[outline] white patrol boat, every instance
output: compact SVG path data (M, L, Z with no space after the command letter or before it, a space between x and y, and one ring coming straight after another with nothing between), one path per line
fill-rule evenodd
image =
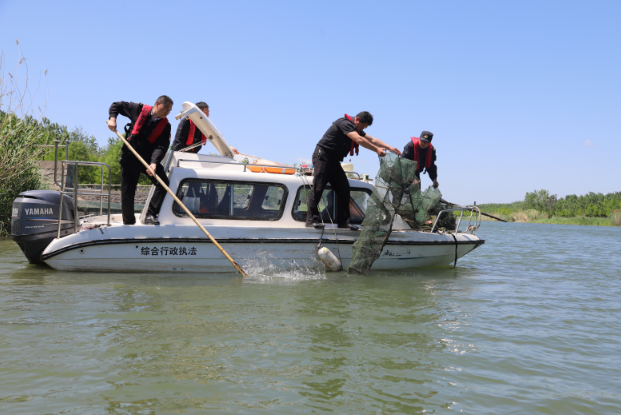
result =
M216 156L178 152L168 155L165 168L170 182L170 188L234 260L244 269L270 268L276 270L325 268L318 256L318 246L328 247L339 259L345 269L352 260L352 246L361 232L348 229L338 229L332 222L336 214L336 199L328 187L318 208L326 225L325 230L305 227L307 203L313 172L243 155L235 155L224 138L207 118L193 104L185 102L183 113L176 117L189 116L223 156ZM38 258L53 268L65 271L215 273L237 271L168 193L164 199L159 216L159 225L144 225L147 202L135 225L123 225L121 214L109 214L79 219L66 212L67 206L66 195L78 196L83 193L78 188L67 189L63 180L60 194L45 206L53 210L51 217L57 230L48 243L41 241L46 246ZM470 214L466 232L439 232L434 228L426 232L412 230L399 216L395 217L393 230L380 256L373 264L373 270L390 270L450 264L485 242L473 233L480 223L476 206L457 209ZM374 188L372 183L351 172L349 181L351 189L350 211L352 224L362 224L368 200ZM13 212L19 211L14 219L26 229L27 218L17 198ZM20 244L31 261L38 253L29 252ZM64 160L62 166L84 163Z

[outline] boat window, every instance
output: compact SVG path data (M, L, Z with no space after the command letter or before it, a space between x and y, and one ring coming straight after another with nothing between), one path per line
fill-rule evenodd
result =
M189 179L182 182L177 192L177 196L190 211L198 218L231 219L273 220L281 218L287 193L284 185L269 183L255 183ZM186 212L175 202L172 209L175 215L182 217L187 216Z
M368 200L370 197L371 191L367 189L357 188L351 188L350 193L350 202L349 206L350 212L350 222L353 224L361 224L364 219ZM321 200L319 201L318 208L324 222L327 223L336 222L336 207L334 201L335 192L329 187L323 193ZM298 221L306 221L307 209L307 204L310 191L309 187L300 187L295 200L292 213L293 218Z

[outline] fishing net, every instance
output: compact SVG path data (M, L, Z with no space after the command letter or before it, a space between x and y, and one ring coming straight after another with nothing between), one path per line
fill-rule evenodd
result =
M375 188L367 203L367 207L359 238L353 245L353 252L352 261L346 272L367 275L374 262L380 255L391 233L394 219L396 214L400 215L413 230L431 230L432 225L430 219L449 206L441 200L442 193L436 188L430 187L421 192L420 182L414 184L417 163L413 161L399 157L393 154L388 154L380 160L380 169L375 180ZM455 229L455 216L443 214L438 222L437 228Z

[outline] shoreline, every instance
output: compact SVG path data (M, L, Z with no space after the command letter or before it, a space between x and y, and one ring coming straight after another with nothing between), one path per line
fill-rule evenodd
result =
M511 223L530 223L553 224L566 225L589 226L603 226L618 227L619 225L613 224L611 218L605 217L578 217L566 218L562 217L540 218L534 219L526 218L524 221L524 218L516 219L509 215L503 215L495 213L489 213ZM496 221L495 219L482 216L481 221Z

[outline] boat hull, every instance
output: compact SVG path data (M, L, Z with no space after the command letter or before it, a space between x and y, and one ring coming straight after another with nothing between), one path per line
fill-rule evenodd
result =
M166 272L211 273L237 272L210 239L194 237L186 238L178 237L103 238L79 241L77 236L72 244L67 237L56 241L44 252L42 259L53 268L65 271L128 272ZM287 237L273 237L217 238L222 247L248 272L261 272L265 270L324 269L324 265L317 256L319 238ZM372 270L391 270L450 264L485 242L473 235L458 235L456 240L447 235L418 234L389 240L380 257L374 262ZM354 232L341 232L337 235L338 246L333 234L330 239L322 237L322 246L328 247L336 256L341 258L345 269L352 259L352 246L358 234Z

